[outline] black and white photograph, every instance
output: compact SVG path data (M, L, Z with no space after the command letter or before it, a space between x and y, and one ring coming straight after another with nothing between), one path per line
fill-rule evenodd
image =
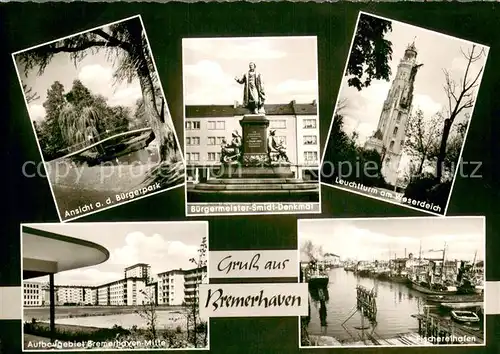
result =
M329 131L322 162L322 184L439 216L445 215L456 178L480 178L477 172L480 162L462 161L462 153L487 59L489 47L401 22L361 12L358 19Z
M183 185L185 180L185 166L181 150L151 51L150 45L140 15L129 18L37 46L12 54L37 142L42 158L43 167L36 166L36 160L24 165L23 173L28 174L44 170L49 182L60 220L64 222Z
M199 38L184 38L182 42L185 121L186 194L186 212L188 216L207 215L320 213L318 89L317 68L317 37L301 37Z
M22 328L24 351L66 350L71 351L94 350L99 352L107 350L132 350L209 349L209 336L208 319L199 313L199 285L208 283L207 267L208 253L208 222L201 221L183 222L91 223L21 224L22 282Z
M300 268L300 281L309 285L309 314L299 319L301 347L400 347L446 345L455 346L485 346L486 319L484 310L485 298L485 217L454 216L445 218L414 217L410 218L320 219L298 220L298 233Z

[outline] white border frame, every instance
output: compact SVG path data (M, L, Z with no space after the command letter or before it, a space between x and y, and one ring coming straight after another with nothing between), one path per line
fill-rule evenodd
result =
M21 316L20 320L21 324L21 351L30 353L35 352L47 352L53 350L53 348L41 349L24 349L24 290L23 267L23 226L27 226L35 228L39 225L57 225L63 228L67 225L63 223L20 223L20 249L21 283L20 287L21 301ZM206 257L207 274L206 277L208 285L210 280L209 269L209 222L200 220L188 220L186 221L167 221L135 222L81 222L68 224L77 228L80 225L88 225L97 224L101 225L106 224L135 225L154 224L167 226L172 224L185 223L192 223L205 224L205 234L201 236L200 241L202 237L206 237L207 244ZM207 320L207 346L204 348L131 348L133 349L126 348L122 349L118 348L98 348L86 349L84 348L72 349L54 349L61 352L98 352L105 351L120 352L139 351L143 352L148 351L192 351L210 351L210 316Z
M253 213L249 212L237 213L222 213L194 214L189 212L189 206L193 206L199 204L209 204L214 206L222 204L225 205L254 204L260 204L264 205L286 203L296 203L288 201L264 202L247 202L243 203L235 202L221 202L201 203L197 202L189 203L187 194L188 180L187 169L188 171L188 163L186 159L185 166L186 170L185 177L185 217L229 216L264 215L291 215L312 214L314 215L322 213L321 174L322 158L319 158L317 166L318 170L318 202L297 202L297 204L319 204L319 211L300 211L295 213L291 212L257 212ZM242 39L256 39L263 38L267 39L314 38L316 45L316 49L314 53L315 58L317 94L316 117L318 136L317 144L318 148L318 155L321 155L320 135L319 98L319 75L318 52L318 45L317 36L308 35L300 36L264 36L245 37L247 36L235 37L186 37L182 38L182 62L183 102L182 100L183 108L184 153L187 154L186 147L186 106L185 101L186 91L184 75L184 40L200 39L213 40Z
M483 219L482 230L484 243L483 246L482 253L484 257L484 269L483 280L484 284L483 307L484 316L483 325L483 344L478 344L474 343L470 344L442 344L412 345L351 345L329 346L302 346L301 337L301 317L298 317L298 335L299 349L329 349L334 348L338 349L371 348L428 348L451 347L459 347L463 348L474 347L487 347L487 328L486 324L487 320L487 313L485 307L487 303L486 296L487 292L486 287L487 282L486 279L486 216L449 216L445 218L436 218L440 222L444 222L444 220L457 219ZM299 269L300 271L300 230L299 228L301 220L305 220L309 222L320 221L342 221L359 221L392 220L409 220L420 219L423 224L428 217L414 216L412 217L375 217L371 218L367 217L351 218L326 218L304 219L297 219L297 239L298 249Z
M468 123L463 142L460 151L457 163L457 167L454 174L447 200L444 210L442 214L415 207L407 204L401 203L345 188L342 187L336 184L328 184L325 182L321 182L323 185L359 195L372 199L374 199L429 214L442 217L446 216L456 180L458 172L458 167L462 159L463 152L472 120L474 110L477 100L487 62L489 55L490 47L482 44L459 38L430 29L414 25L401 21L388 18L363 11L360 11L357 18L345 64L341 81L329 128L321 162L321 168L323 167L324 161L330 138L333 122L333 118L337 109L343 86L343 79L345 76L359 22L361 14L401 24L424 31L431 32L435 34L468 43L473 44L487 48L488 52L484 61L484 66L479 78L479 85L475 94L475 99L470 111L470 115L471 117Z
M180 187L184 185L182 182L175 186L169 187L164 189L140 196L106 207L102 207L97 210L79 215L75 217L63 219L61 213L58 202L55 196L50 178L47 170L47 166L35 128L34 122L31 116L27 99L25 94L22 88L23 84L19 70L16 62L15 55L54 43L101 28L109 26L136 18L140 20L148 48L152 59L152 63L154 68L160 85L161 93L165 102L166 112L170 118L177 146L181 150L180 154L184 167L184 173L187 172L186 167L187 167L181 147L177 132L171 115L167 98L164 93L163 87L151 46L144 23L140 14L116 21L92 28L47 42L37 45L12 53L11 55L22 92L28 116L31 124L42 162L44 167L45 173L60 222L64 223L106 210L148 197Z

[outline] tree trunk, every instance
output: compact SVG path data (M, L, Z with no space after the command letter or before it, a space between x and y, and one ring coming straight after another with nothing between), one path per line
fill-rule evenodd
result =
M136 71L138 76L144 103L145 114L149 124L153 131L158 144L160 162L169 162L176 160L178 153L178 148L173 130L166 122L167 121L158 108L159 99L156 95L149 63L143 51L149 48L144 48L142 24L140 22L130 23L129 29L132 45L129 51L133 61L137 62L136 67Z
M417 171L417 175L420 175L422 173L424 164L426 157L424 154L423 157L421 159L419 167Z
M165 162L171 161L175 159L177 155L177 146L174 134L167 124L162 121L166 119L159 114L157 107L157 103L152 82L149 77L149 71L147 74L143 73L139 73L139 79L144 102L144 109L149 125L152 129L158 144L160 161Z
M450 132L452 124L452 120L448 119L447 118L444 122L444 126L443 131L439 152L437 160L436 173L436 180L439 184L441 181L442 176L443 172L443 164L446 156L446 152L447 142Z

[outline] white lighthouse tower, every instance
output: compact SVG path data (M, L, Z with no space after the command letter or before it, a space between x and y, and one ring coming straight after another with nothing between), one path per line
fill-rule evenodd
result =
M411 111L415 78L418 70L423 64L417 64L416 60L417 56L417 50L414 42L408 45L398 66L397 71L386 99L384 103L377 128L373 136L369 138L365 145L365 149L370 149L378 151L382 157L382 167L381 172L386 182L396 187L398 176L398 171L403 149L405 138L406 128Z

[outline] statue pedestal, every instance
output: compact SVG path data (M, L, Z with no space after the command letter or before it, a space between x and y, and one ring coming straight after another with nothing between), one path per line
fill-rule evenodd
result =
M242 128L242 164L245 166L258 166L262 167L265 165L269 165L268 145L267 138L268 137L267 130L269 126L269 121L264 114L247 114L239 121Z
M264 114L247 114L239 121L242 128L241 158L237 161L221 164L219 169L214 169L209 180L195 185L187 191L188 201L193 202L272 202L276 201L299 202L319 202L319 182L306 182L293 174L290 162L278 161L271 161L268 149L268 133L269 121Z

